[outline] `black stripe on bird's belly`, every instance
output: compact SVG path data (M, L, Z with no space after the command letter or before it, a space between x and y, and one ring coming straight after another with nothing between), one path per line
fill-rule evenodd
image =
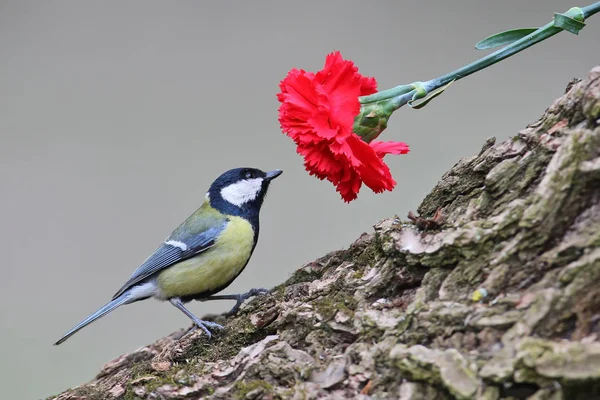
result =
M259 222L258 213L250 213L252 214L240 215L244 218L250 223L252 227L254 232L253 245L248 260L244 266L240 270L238 274L226 284L218 288L207 291L197 294L185 296L180 297L181 301L185 303L194 300L203 300L210 296L218 293L230 286L245 269L249 262L256 247L258 241L259 231Z
M259 229L259 220L260 206L262 203L262 198L260 199L259 204L250 203L245 206L238 207L225 201L217 192L209 192L210 196L210 206L212 207L224 215L229 216L237 216L245 219L250 223L254 230L254 244L256 245L258 239Z
M203 300L210 296L218 293L225 289L244 271L250 260L258 242L259 232L259 210L254 208L239 208L223 201L218 195L214 197L219 200L215 202L211 197L211 206L224 214L234 216L240 217L249 222L253 230L253 244L247 262L232 279L224 285L217 288L208 290L203 292L191 295L180 296L181 302L188 302L194 300Z

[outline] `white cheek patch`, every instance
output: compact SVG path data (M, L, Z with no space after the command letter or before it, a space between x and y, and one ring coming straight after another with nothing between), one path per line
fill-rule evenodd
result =
M224 200L239 207L248 202L256 199L261 191L263 179L261 178L257 178L253 179L246 179L222 188L220 194Z

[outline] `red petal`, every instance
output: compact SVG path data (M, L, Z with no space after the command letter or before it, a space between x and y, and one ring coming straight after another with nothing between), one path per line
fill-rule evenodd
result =
M305 162L305 167L309 173L316 176L320 179L324 179L326 178L335 184L340 180L342 167L333 154L329 150L326 143L314 146L305 146L299 145L297 149L298 153L304 156Z
M359 160L361 164L357 169L359 176L367 186L377 193L386 190L392 190L395 184L388 167L369 145L363 141L358 135L354 134L347 141L352 150L355 157Z
M359 96L376 93L377 84L375 79L360 75L357 68L352 61L344 60L338 51L328 55L323 69L315 74L296 69L291 70L280 84L281 91L277 96L281 104L279 111L279 120L283 132L292 138L297 146L297 152L303 156L305 167L310 174L333 183L344 200L348 202L356 198L363 182L375 192L392 189L395 183L387 166L382 159L385 154L406 154L409 150L405 143L395 142L374 142L369 145L352 132L354 119L360 110Z
M360 178L356 172L349 170L351 176L347 179L341 182L336 185L336 189L340 194L345 202L349 202L357 198L358 193L362 184L362 182Z
M360 105L358 99L361 88L361 78L353 62L343 60L339 52L335 52L327 56L324 68L315 75L315 79L320 85L316 87L320 92L327 97L330 108L330 120L332 125L339 125L345 127L352 126L355 116L360 112Z
M402 154L407 154L410 150L408 145L403 142L389 142L373 141L369 143L369 144L380 158L382 158L387 154L393 154L397 155Z
M377 83L374 77L361 77L361 87L360 96L364 96L376 93L377 91Z

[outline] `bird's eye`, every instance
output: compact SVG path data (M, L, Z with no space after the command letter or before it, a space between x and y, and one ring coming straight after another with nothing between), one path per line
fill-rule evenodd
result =
M251 179L253 176L252 172L246 172L245 177L247 179Z

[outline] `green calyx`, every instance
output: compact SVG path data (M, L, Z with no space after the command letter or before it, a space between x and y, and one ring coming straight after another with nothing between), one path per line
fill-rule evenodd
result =
M365 142L369 143L377 138L386 128L389 119L395 109L392 102L388 99L379 101L362 104L361 105L360 113L355 118L353 128L353 132L360 136Z

